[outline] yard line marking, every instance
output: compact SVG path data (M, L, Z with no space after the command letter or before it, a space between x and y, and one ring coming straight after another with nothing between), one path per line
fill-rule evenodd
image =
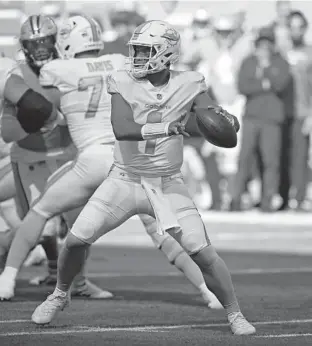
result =
M303 334L297 333L299 334L285 334L269 335L257 335L254 337L261 338L279 338L296 337L303 337L312 336L312 333L301 333Z
M15 323L23 323L30 322L29 318L28 320L26 319L18 319L16 320L0 320L0 324L4 324Z
M86 333L93 333L116 332L148 332L169 330L182 329L189 328L187 329L205 327L205 328L220 327L227 327L230 325L227 323L215 323L213 324L192 324L170 325L163 325L155 326L157 325L143 326L131 326L109 327L93 327L81 326L70 329L57 330L54 328L50 330L45 330L41 329L37 331L28 331L16 332L0 333L0 337L19 336L44 335L53 335L57 334L61 335L65 334ZM251 322L255 325L278 325L297 324L312 323L312 319L305 319L301 320L297 320L269 321L265 321ZM290 333L285 335L291 335Z

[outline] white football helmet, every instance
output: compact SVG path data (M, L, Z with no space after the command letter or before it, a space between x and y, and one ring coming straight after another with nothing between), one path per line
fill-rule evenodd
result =
M100 27L98 23L92 18L85 16L79 16L73 16L67 19L61 26L58 33L57 42L57 48L60 56L65 59L69 59L74 58L76 54L91 51L97 50L101 50L104 48L104 44L101 38L102 36L102 32Z
M174 28L169 24L163 21L157 20L152 20L144 23L137 27L128 43L129 47L129 54L132 74L137 78L142 78L149 74L154 74L168 68L168 65L173 64L179 59L180 51L180 35L175 28ZM145 46L147 50L145 56L137 56L137 50L141 49Z

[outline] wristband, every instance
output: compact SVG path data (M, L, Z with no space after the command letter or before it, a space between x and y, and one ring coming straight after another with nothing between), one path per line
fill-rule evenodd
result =
M166 122L162 123L149 123L142 126L141 131L142 138L145 140L167 137L169 135L168 133L170 122Z

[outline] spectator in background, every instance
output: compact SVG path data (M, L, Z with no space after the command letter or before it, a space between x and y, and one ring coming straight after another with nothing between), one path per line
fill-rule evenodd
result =
M204 9L198 9L195 13L192 19L192 23L190 27L185 30L182 37L182 44L181 48L182 54L182 63L187 67L184 69L195 70L198 65L202 60L206 58L206 54L204 51L209 44L211 39L211 21L212 19L209 13Z
M288 17L292 9L291 2L289 1L282 0L280 1L276 1L276 10L277 16L275 21L273 22L272 27L274 31L276 40L276 47L282 52L286 51L290 49L292 45L291 40L289 36L288 23Z
M245 96L241 95L237 87L237 76L242 60L251 52L252 44L252 40L249 34L245 34L243 29L244 19L244 14L240 12L231 15L218 17L212 23L212 37L208 56L199 64L198 71L204 74L209 91L213 99L219 104L235 115L241 120L245 104ZM201 152L205 162L207 175L207 179L211 188L213 202L212 209L220 209L223 204L223 200L221 188L222 182L229 182L232 176L236 173L239 145L235 148L230 150L225 150L213 146L205 141ZM231 191L231 184L228 184Z
M120 11L112 12L110 20L112 26L116 33L116 37L111 41L105 43L104 50L99 55L108 54L122 54L128 57L129 53L129 49L127 44L130 39L133 32L136 27L145 22L145 18L138 13L134 10L129 11L127 10L122 10Z
M238 79L238 86L240 93L246 96L246 103L245 114L243 119L241 148L239 156L238 171L236 176L233 197L231 204L231 210L236 211L241 209L241 197L245 190L248 179L250 178L251 170L255 157L258 156L257 164L259 166L262 183L261 210L268 212L273 211L272 203L273 197L278 193L279 179L279 161L281 149L281 137L282 125L285 119L284 104L282 98L283 91L286 90L291 80L290 68L287 62L275 49L275 39L273 30L270 28L264 28L259 31L258 36L255 41L255 51L244 60L240 69Z
M295 103L292 109L293 113L293 121L290 127L290 136L284 142L286 156L291 159L284 162L284 166L281 172L281 180L283 184L281 184L280 193L283 199L282 210L288 207L288 199L291 198L289 203L291 208L298 211L302 210L303 204L305 199L308 174L308 162L309 140L312 129L312 47L306 44L304 39L308 27L308 23L304 14L299 11L292 11L288 17L288 27L292 45L288 50L284 52L287 60L290 65L294 80L294 95Z

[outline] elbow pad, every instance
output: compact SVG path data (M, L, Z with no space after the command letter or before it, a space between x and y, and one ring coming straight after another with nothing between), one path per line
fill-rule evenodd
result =
M53 110L53 104L40 94L29 88L23 95L17 103L18 110L16 115L19 122L24 131L28 133L34 133L39 131L49 119Z

